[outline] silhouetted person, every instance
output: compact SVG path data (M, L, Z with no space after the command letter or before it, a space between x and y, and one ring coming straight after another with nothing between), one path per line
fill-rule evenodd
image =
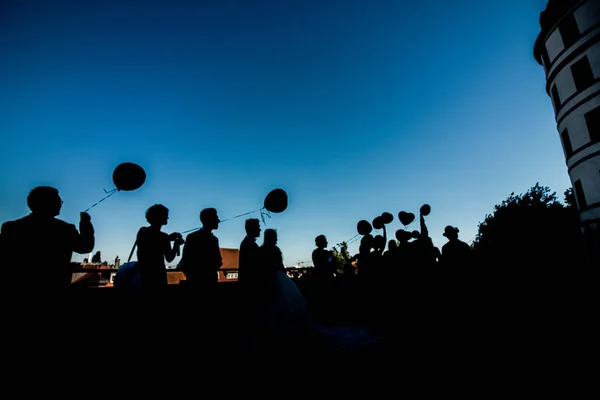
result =
M396 231L396 238L398 241L397 255L398 257L398 265L402 267L407 267L412 264L412 249L410 240L412 239L412 234L404 229L400 229Z
M383 271L384 265L384 259L383 255L385 250L386 244L386 238L381 235L376 235L373 239L373 250L370 255L371 259L371 265L374 279L381 279L380 275Z
M278 239L276 230L272 229L265 229L263 244L260 248L260 258L265 270L270 272L277 271L285 271L285 266L284 266L282 253L277 244Z
M27 198L27 204L31 211L29 215L14 221L7 221L2 225L0 233L0 261L10 275L15 270L15 277L7 279L13 284L18 286L22 289L34 289L43 287L47 290L61 287L70 288L72 272L70 264L73 252L87 254L93 250L95 242L94 231L89 214L84 212L80 213L79 232L74 225L56 218L60 213L63 202L57 189L47 186L40 186L32 189Z
M442 246L442 262L445 269L456 272L461 269L468 269L471 265L472 259L471 255L472 251L471 247L466 243L458 239L459 228L451 226L446 226L443 234L448 240L448 242Z
M315 238L315 244L317 248L312 252L312 258L314 269L314 276L318 279L326 279L333 278L334 270L333 252L326 249L328 243L326 238L324 235L320 235Z
M255 279L256 273L256 269L260 268L259 261L260 261L259 246L256 242L257 238L260 236L261 230L259 219L251 218L246 220L245 225L246 236L245 236L240 245L238 268L238 283L243 290L247 283Z
M417 266L420 269L418 273L429 273L435 270L438 260L442 256L438 248L434 246L429 234L424 220L424 216L421 213L420 218L420 224L421 232L413 231L413 236L416 240L412 243L415 254Z
M398 265L398 244L396 240L388 240L388 250L384 251L383 258L386 272L392 272Z
M140 269L141 287L144 290L166 289L168 285L167 272L164 261L171 262L179 252L183 239L180 233L173 233L169 235L161 231L161 227L167 224L169 211L164 205L157 204L150 207L146 212L145 216L150 226L140 228L138 232L136 240L137 246L137 257ZM171 241L175 242L171 248Z
M182 255L182 269L186 277L186 282L188 287L195 291L212 292L216 290L218 281L218 272L222 264L222 260L218 238L211 232L217 229L220 221L217 214L217 210L213 208L206 208L201 211L200 216L202 227L197 231L189 234L186 239Z
M373 247L373 237L370 233L363 236L360 242L359 251L357 261L358 275L363 282L368 278L372 271L371 264L371 258L370 254Z

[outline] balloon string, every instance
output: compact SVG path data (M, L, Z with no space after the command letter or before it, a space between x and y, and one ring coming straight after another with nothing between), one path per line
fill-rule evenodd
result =
M89 210L97 205L103 201L111 196L118 191L118 188L116 188L112 190L107 192L105 191L106 193L110 193L109 194L94 204L84 211L84 212L88 212Z
M264 225L266 225L265 218L265 216L269 218L271 218L271 216L270 212L263 207L259 210L261 215L261 219Z
M358 237L362 235L359 234L357 234L355 235L349 239L345 241L347 245L348 244L355 242L358 238Z
M219 222L223 222L238 218L240 217L254 213L258 211L260 211L260 208L259 210L255 210L241 214L222 220Z
M258 209L252 211L241 214L231 217L221 220L220 219L220 223L235 219L244 216L252 214L258 211L261 211L261 217L262 215L262 210L264 209ZM189 233L190 232L195 231L201 228L202 227L197 227L192 229L181 232L181 234ZM264 219L263 222L264 224Z

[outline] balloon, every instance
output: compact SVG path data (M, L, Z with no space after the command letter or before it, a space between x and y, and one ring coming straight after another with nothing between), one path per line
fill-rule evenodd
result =
M388 224L392 222L393 220L393 216L392 214L388 212L383 212L381 216L382 219L384 224Z
M408 225L414 221L415 217L416 216L412 213L408 213L404 211L400 211L398 215L399 219L404 226Z
M377 216L379 217L375 217L372 223L373 228L375 229L379 229L383 228L384 224L382 219L381 216Z
M398 214L398 218L403 225L406 225L406 223L405 223L408 213L404 211L400 211Z
M362 220L358 222L357 226L357 230L359 234L364 235L371 233L372 229L372 227L370 223L366 220Z
M268 193L264 200L264 208L268 210L269 212L278 213L282 212L287 209L288 204L288 200L287 193L283 189L277 188L279 189L275 189Z
M428 204L424 204L420 209L420 214L424 216L425 216L429 215L431 211L431 207Z
M118 190L128 191L135 190L142 186L146 179L146 174L144 170L141 166L130 162L120 163L114 170L112 178L114 183Z

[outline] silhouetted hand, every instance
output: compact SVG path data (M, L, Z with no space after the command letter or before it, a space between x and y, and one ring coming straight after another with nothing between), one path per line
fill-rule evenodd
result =
M80 221L83 222L91 222L91 216L86 212L81 212L80 215Z
M177 232L175 232L169 235L169 240L176 242L173 244L177 245L180 245L184 243L184 242L183 238L181 234Z

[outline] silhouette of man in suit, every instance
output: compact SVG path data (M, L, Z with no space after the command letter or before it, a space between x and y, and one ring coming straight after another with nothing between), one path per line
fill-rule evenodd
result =
M245 290L248 285L251 285L253 280L255 280L257 272L256 269L261 267L259 265L259 246L256 242L257 238L260 236L261 230L259 219L251 218L246 220L245 225L246 236L245 236L240 245L239 261L238 268L238 281L242 289Z
M187 285L194 290L198 289L207 291L212 291L216 290L218 279L218 272L222 264L222 260L218 238L211 232L217 229L220 221L215 208L206 208L201 211L200 215L200 219L202 226L198 231L191 233L186 237L182 255L182 269L186 277Z
M19 271L15 279L21 285L26 288L69 288L71 284L71 277L72 273L71 264L72 253L88 254L93 250L95 243L94 231L90 215L84 212L80 213L79 232L74 225L56 218L60 213L63 202L57 189L49 186L38 186L31 190L27 198L27 204L31 211L29 215L17 220L5 222L1 227L0 240L0 259L3 266Z

